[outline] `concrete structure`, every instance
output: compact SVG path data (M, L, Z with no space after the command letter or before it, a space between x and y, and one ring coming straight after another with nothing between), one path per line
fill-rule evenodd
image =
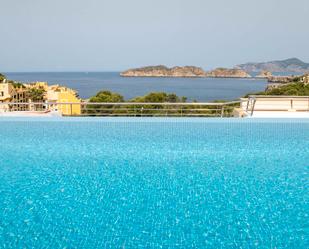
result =
M241 98L241 104L240 108L236 108L234 111L234 116L237 117L251 117L249 116L258 117L309 117L309 96L251 96L248 98Z

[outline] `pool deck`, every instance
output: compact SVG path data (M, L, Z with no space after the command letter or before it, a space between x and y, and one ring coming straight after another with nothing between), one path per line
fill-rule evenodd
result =
M41 112L23 111L14 111L12 112L0 112L0 118L3 117L59 117L62 115L58 112L53 111L49 112Z
M248 115L247 118L309 118L309 112L305 112L287 111L254 111L252 116L251 117L249 113Z
M305 112L285 111L254 111L252 117L250 113L244 113L244 118L309 118L309 112ZM56 117L62 117L62 115L58 112L53 112L55 111L49 112L35 112L21 111L18 111L14 112L0 112L0 118L3 117L33 117L47 117L51 118ZM81 117L84 118L86 117Z

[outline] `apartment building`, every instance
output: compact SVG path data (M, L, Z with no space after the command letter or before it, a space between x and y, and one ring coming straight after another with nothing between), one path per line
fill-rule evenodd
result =
M57 85L53 85L49 86L46 82L34 82L36 83L26 84L0 83L0 111L4 112L9 111L35 111L38 107L41 109L59 111L63 115L81 115L81 99L78 99L77 92L72 89L63 86ZM42 101L42 105L35 105L31 99L30 93L32 89L43 89L44 93ZM30 103L26 105L18 103Z
M19 85L11 83L0 83L0 111L23 111L28 110L28 106L27 105L19 104L20 103L27 103L28 101L26 88L21 85ZM15 104L8 104L9 102Z
M50 85L52 86L48 86L46 97L51 109L59 111L62 115L80 115L81 113L81 99L78 98L77 93L77 92L72 89L63 86L57 85ZM53 103L58 103L56 104L51 104ZM64 103L65 104L60 104L60 103Z
M82 100L77 97L77 92L70 88L58 85L48 85L47 82L34 82L36 83L29 84L25 84L26 89L39 88L44 89L45 93L44 100L48 104L47 108L50 110L57 111L61 113L63 115L80 115L81 113L81 104L80 106L81 101ZM71 104L58 104L60 103L73 103Z

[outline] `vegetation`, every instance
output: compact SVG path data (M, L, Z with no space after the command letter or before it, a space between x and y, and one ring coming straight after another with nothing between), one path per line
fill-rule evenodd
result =
M180 97L175 94L174 93L170 94L163 92L153 92L141 97L137 97L132 99L131 102L153 103L163 103L167 102L169 103L186 102L187 98L185 97Z
M294 83L284 84L281 86L274 88L261 92L250 94L248 94L244 97L248 97L250 95L282 95L301 96L309 96L309 84L302 83L300 82L296 82L298 83Z
M0 83L4 81L6 78L6 76L0 73Z
M275 88L265 92L267 96L268 95L284 95L303 96L308 96L309 94L309 84L299 83L290 83L292 84L288 84L281 87Z
M184 97L180 97L173 93L169 94L170 93L160 92L152 92L144 96L134 98L130 100L130 102L143 103L182 103L186 102L187 99ZM165 115L168 113L173 112L173 114L178 113L175 109L180 109L175 106L171 105L167 106L157 105L151 104L153 105L146 105L140 106L142 105L133 106L133 109L141 113L141 115Z
M106 115L116 115L139 116L161 116L166 115L181 116L185 115L198 116L216 116L221 115L221 109L220 104L225 101L216 101L219 106L213 105L209 106L201 105L175 105L178 103L185 103L188 99L185 97L180 97L173 93L157 92L152 92L146 95L134 98L128 101L131 102L136 103L136 105L99 105L89 104L84 108L83 113L87 115L99 115L103 113ZM107 91L100 91L94 96L90 98L89 102L94 103L94 102L103 103L119 103L124 102L124 98L120 94ZM225 115L230 115L233 109L233 105L223 110ZM155 103L172 103L164 106ZM137 103L152 103L150 104L139 104Z
M123 96L117 93L105 90L101 90L103 91L100 91L94 96L89 99L89 102L96 103L116 103L123 102L124 100ZM105 106L91 105L91 104L86 106L86 107L83 111L83 113L96 115L98 113L103 112L109 114L114 114L116 110L114 109L119 109L119 107L118 106L110 105Z
M94 96L90 98L89 102L101 102L110 103L123 102L124 100L123 96L117 93L114 93L110 91L100 91Z
M12 84L14 88L25 88L25 87L22 83L16 82L10 80L7 82Z
M130 102L157 103L162 103L166 102L173 103L182 102L186 102L186 97L179 97L175 94L174 93L170 94L163 92L153 92L143 96L137 97L130 100ZM124 97L120 94L105 90L99 92L94 96L90 98L89 102L110 103L124 102Z
M5 75L0 73L0 83L4 82L5 79L6 81L6 83L10 83L14 85L14 87L20 88L18 87L23 87L23 84L21 83L16 83L15 81L7 79Z
M46 92L44 88L40 87L38 88L33 88L29 89L28 94L29 100L30 98L32 102L43 102L45 97Z

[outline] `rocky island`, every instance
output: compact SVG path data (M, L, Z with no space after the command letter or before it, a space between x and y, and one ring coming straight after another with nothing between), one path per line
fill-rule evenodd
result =
M124 77L184 77L182 78L189 77L205 77L238 78L245 78L252 77L248 73L243 70L239 69L234 69L218 68L209 72L205 72L202 68L193 66L188 66L180 67L178 66L170 68L161 65L159 66L152 66L133 69L128 70L119 74Z
M222 78L249 78L252 76L243 70L239 69L237 69L218 68L209 72L207 72L207 77Z
M168 67L160 65L161 66L151 66L133 69L130 69L126 71L121 73L120 75L124 77L205 77L206 73L202 68L198 67L191 66L177 67L168 68Z

